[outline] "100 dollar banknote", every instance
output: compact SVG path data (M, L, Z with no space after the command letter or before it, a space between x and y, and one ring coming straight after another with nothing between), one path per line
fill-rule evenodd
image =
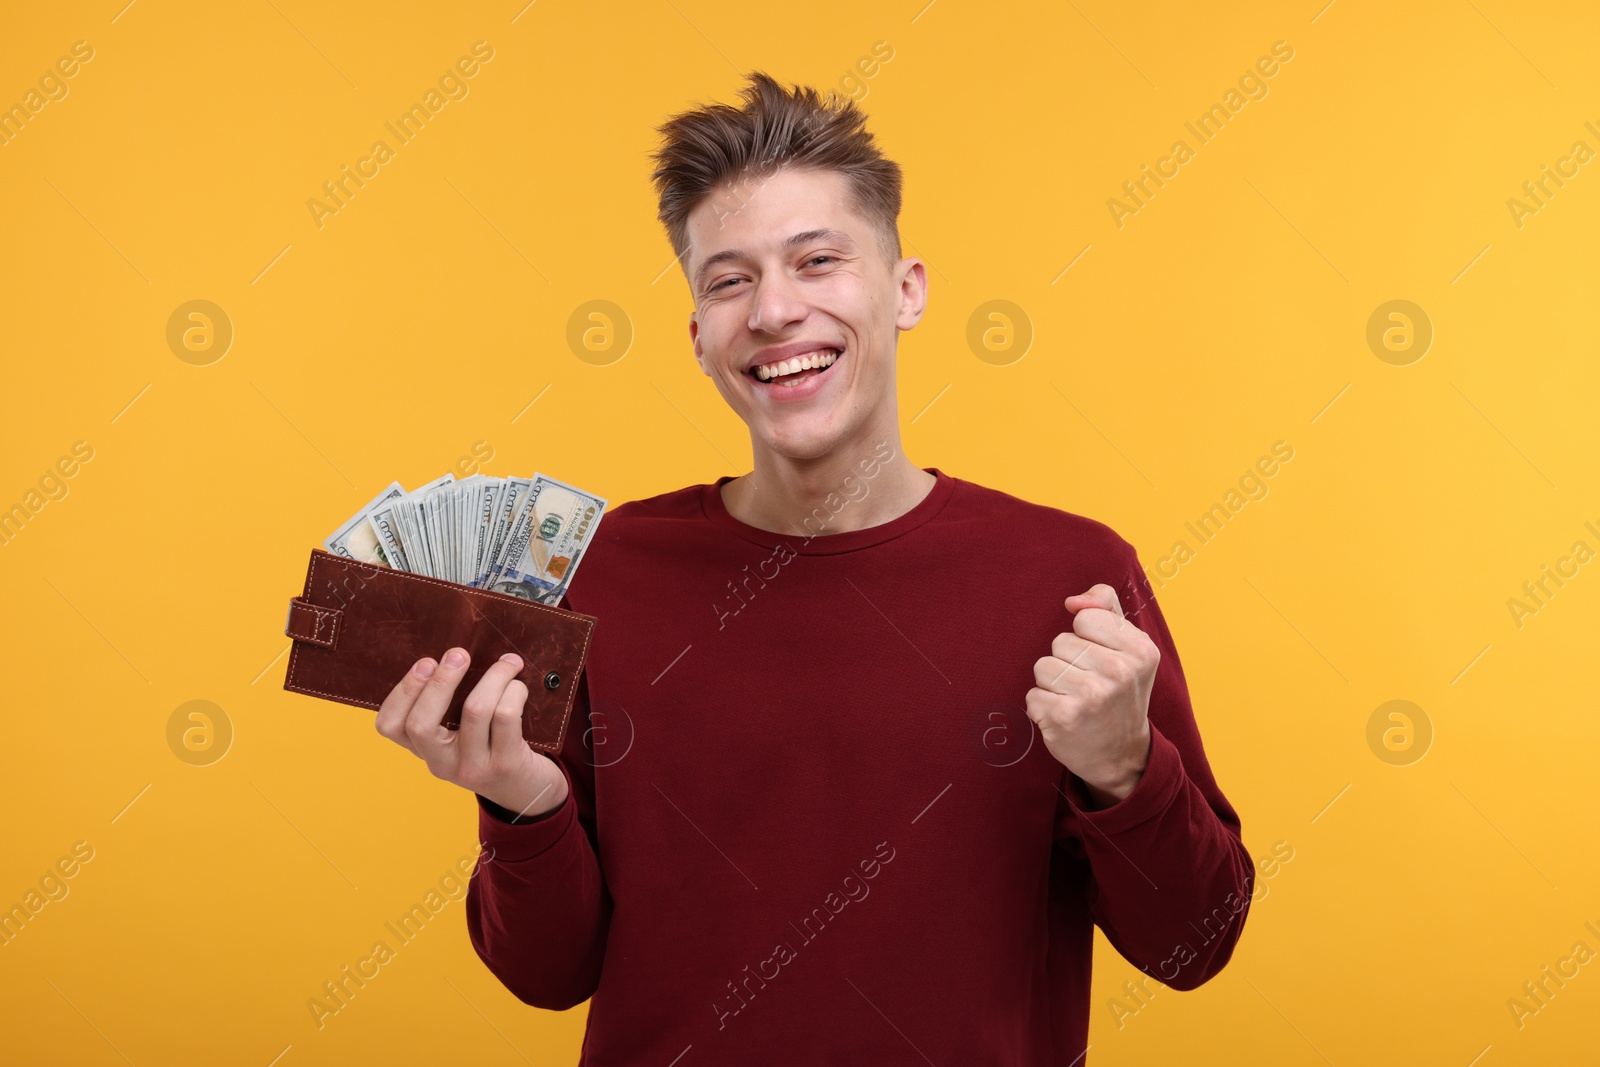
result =
M346 557L555 605L563 597L596 530L608 501L555 478L536 473L533 478L498 478L480 475L458 481L449 473L408 493L396 482L387 487L323 542L328 551Z
M519 507L507 551L497 569L487 576L489 589L554 605L560 599L598 525L606 502L573 486L539 473Z

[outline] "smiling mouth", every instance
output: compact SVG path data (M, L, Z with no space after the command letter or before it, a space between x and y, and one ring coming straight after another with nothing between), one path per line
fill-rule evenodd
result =
M791 386L806 378L823 374L843 356L842 349L825 349L820 359L816 356L800 357L777 364L750 368L746 373L761 383L786 387ZM801 366L802 363L818 363L812 366Z

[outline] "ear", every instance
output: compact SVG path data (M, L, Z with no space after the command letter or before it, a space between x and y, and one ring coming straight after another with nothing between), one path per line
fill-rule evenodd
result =
M698 325L697 312L691 312L689 319L689 330L696 361L704 375L709 376L711 372L706 366L704 350L698 336Z
M899 303L896 319L896 326L900 331L910 330L917 325L926 310L928 293L926 268L922 260L915 257L909 257L900 262L895 272L899 275L898 295Z

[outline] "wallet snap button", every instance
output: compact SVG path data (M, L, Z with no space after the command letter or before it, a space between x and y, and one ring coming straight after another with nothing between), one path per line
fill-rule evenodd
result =
M544 684L547 689L554 690L560 685L560 677L558 673L554 671L549 671L544 678Z

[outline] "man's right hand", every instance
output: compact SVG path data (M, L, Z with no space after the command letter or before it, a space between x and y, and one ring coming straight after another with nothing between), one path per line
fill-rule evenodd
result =
M552 759L528 747L522 736L522 714L529 690L516 676L524 666L522 658L511 652L489 667L465 701L457 731L440 724L469 663L469 654L462 648L452 648L439 662L425 657L395 686L377 713L376 731L422 758L433 775L471 791L527 819L555 810L567 799L567 781L561 768Z

